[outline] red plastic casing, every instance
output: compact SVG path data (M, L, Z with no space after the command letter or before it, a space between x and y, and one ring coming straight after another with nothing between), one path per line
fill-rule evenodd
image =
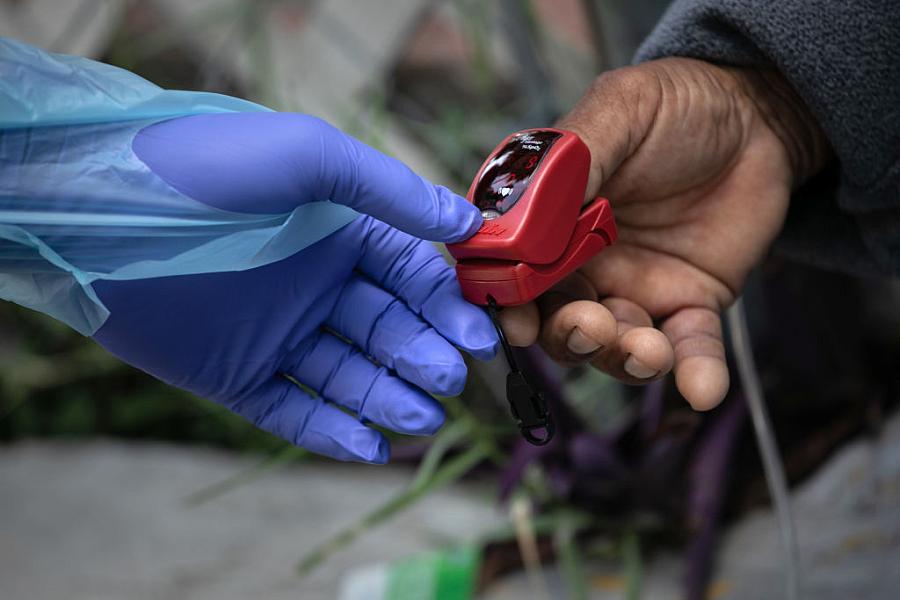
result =
M501 306L519 305L533 300L617 239L616 227L609 201L599 197L584 207L584 201L590 165L590 151L577 135L565 130L545 128L514 133L499 144L479 170L468 192L467 199L474 203L476 186L492 160L514 137L531 132L551 131L561 135L545 154L520 198L505 214L485 222L476 234L468 240L446 246L457 262L456 269L464 297L475 304L487 305L489 295Z

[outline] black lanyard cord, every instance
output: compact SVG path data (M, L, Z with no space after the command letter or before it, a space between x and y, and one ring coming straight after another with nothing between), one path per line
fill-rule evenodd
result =
M488 296L487 312L499 336L510 370L507 376L506 387L507 398L512 414L515 419L523 437L530 443L536 445L544 445L551 440L555 432L555 425L543 396L530 384L518 365L511 347L504 333L499 321L499 307L493 297ZM543 435L539 437L534 432L543 430Z

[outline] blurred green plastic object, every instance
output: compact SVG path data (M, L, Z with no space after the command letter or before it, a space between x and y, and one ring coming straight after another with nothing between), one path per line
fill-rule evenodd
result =
M339 600L469 600L473 598L481 557L479 549L473 546L466 546L421 554L397 561L360 568L347 574L343 580Z

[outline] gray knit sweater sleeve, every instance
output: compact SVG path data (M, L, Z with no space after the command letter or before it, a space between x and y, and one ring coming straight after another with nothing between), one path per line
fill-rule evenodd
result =
M729 65L777 67L808 105L835 150L836 161L796 193L779 244L784 251L809 262L864 273L878 273L900 276L900 0L675 0L637 54L637 62L667 56L686 56Z

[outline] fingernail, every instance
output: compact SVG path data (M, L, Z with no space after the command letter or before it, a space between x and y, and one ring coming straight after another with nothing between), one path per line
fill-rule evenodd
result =
M601 344L587 337L576 327L569 335L566 342L567 348L576 355L582 355L594 352L601 347Z
M632 376L639 379L645 379L656 375L657 371L648 367L639 361L633 356L629 356L624 363L624 368L627 373Z

